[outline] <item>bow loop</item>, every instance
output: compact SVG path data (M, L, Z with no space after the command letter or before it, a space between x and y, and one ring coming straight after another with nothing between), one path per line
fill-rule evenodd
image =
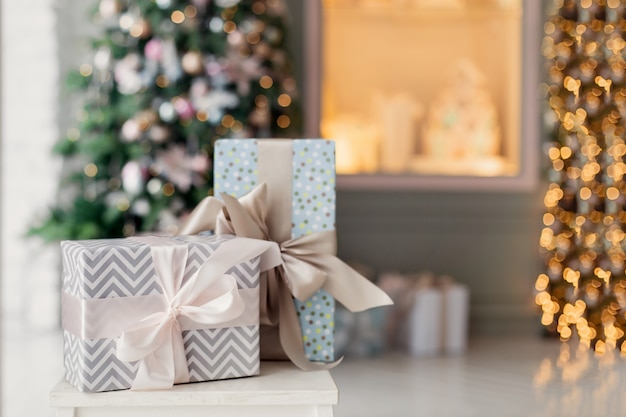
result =
M215 231L219 234L228 233L243 237L264 240L271 240L268 231L265 217L266 209L263 203L266 197L266 190L263 183L259 188L255 188L248 198L242 198L241 201L227 194L222 194L222 198L224 199L225 209L222 214L225 218L217 220L220 227Z

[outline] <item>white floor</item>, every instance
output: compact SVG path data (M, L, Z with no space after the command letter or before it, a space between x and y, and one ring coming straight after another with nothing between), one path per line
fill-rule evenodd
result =
M333 373L340 395L340 404L336 409L337 417L389 416L464 417L506 416L511 417L611 417L626 416L626 358L616 354L599 357L587 351L580 352L575 348L557 341L538 338L516 339L474 340L467 354L462 356L414 359L401 355L389 355L375 359L343 362Z
M561 345L558 341L530 337L523 339L487 339L473 340L466 355L452 357L412 358L399 354L390 354L374 359L347 359L332 372L340 393L340 403L335 410L336 417L382 417L386 416L469 417L507 416L534 417L614 417L626 415L626 359L617 354L597 356L588 352L578 352L573 346ZM33 417L54 415L47 405L47 392L62 376L62 341L58 332L25 332L14 324L6 323L4 329L2 352L2 417Z

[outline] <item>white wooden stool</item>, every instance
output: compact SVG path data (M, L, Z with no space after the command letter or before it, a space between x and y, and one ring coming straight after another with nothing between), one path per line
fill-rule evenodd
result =
M83 393L64 380L56 385L49 394L50 406L56 408L56 417L123 417L127 416L174 417L220 417L224 416L233 417L263 416L282 417L333 417L333 405L338 404L338 391L329 371L301 371L289 362L261 362L261 375L245 378L176 385L171 390L149 391L116 391L97 393Z

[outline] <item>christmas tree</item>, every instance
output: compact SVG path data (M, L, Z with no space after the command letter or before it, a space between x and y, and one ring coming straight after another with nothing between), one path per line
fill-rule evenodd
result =
M286 137L299 131L300 120L296 86L286 45L286 9L282 0L101 0L93 16L103 35L92 41L92 57L68 78L68 88L81 94L85 104L75 124L55 147L54 152L63 156L66 173L60 187L59 203L51 208L46 219L30 232L47 240L119 237L146 231L176 232L179 221L204 197L212 193L211 161L214 140L224 137Z
M542 323L565 340L576 338L584 345L594 347L597 352L617 348L626 353L626 276L625 272L626 254L626 185L624 181L626 146L626 60L626 11L624 2L606 0L580 1L552 1L544 28L543 52L546 59L548 80L545 86L549 107L545 115L549 130L553 133L552 141L547 148L550 184L544 200L546 210L540 244L546 260L546 272L539 275L535 285L537 303L543 310Z

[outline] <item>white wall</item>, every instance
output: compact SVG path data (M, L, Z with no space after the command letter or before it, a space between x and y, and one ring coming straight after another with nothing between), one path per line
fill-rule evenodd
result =
M50 150L58 136L56 113L59 71L55 30L55 0L5 0L2 5L1 25L2 87L1 163L1 222L0 227L2 243L1 288L3 315L4 320L16 320L25 325L41 328L54 328L58 323L58 291L59 273L56 247L45 246L37 239L25 239L24 235L35 218L52 200L57 187L59 163L51 158Z

